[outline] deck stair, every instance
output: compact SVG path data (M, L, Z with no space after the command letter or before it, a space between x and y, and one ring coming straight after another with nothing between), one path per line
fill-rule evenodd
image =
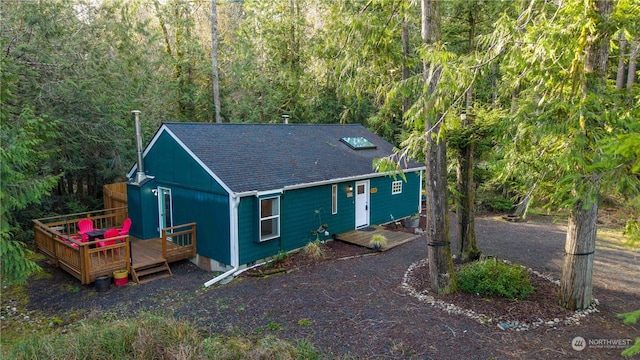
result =
M164 259L158 259L154 260L150 260L146 262L136 263L132 266L131 271L132 278L136 283L140 284L167 277L172 276L171 270L166 260Z

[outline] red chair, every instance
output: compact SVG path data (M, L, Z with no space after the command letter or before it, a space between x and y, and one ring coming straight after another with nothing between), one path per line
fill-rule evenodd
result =
M72 236L69 237L70 240L73 240L77 242L83 242L82 239L72 235ZM77 243L70 241L68 241L73 247L78 248L79 248L79 245Z
M105 232L103 237L105 241L102 241L98 242L98 246L103 247L104 247L116 244L116 240L107 240L111 238L118 237L119 233L118 229L112 228L114 229L110 229ZM106 255L106 250L103 250L103 254ZM119 252L119 249L116 249L116 252Z
M130 218L126 218L123 223L123 227L119 229L118 228L120 237L121 236L124 235L127 235L130 229L131 225L131 220Z
M81 235L82 241L83 242L87 242L89 239L87 234L86 233L94 230L92 220L88 218L84 218L78 222L78 234Z

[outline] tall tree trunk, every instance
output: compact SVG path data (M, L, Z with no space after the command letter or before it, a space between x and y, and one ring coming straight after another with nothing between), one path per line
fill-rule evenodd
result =
M291 19L291 23L289 37L290 35L289 54L289 58L290 68L292 72L297 75L298 71L298 66L299 64L297 60L298 56L299 48L296 35L296 23L299 16L299 4L294 0L290 0Z
M492 91L492 109L496 110L499 106L499 100L498 91L497 80L498 76L497 71L497 64L495 61L491 66L491 74L490 78Z
M457 171L457 182L458 198L456 203L457 225L459 244L459 255L461 259L465 261L478 259L481 253L477 245L474 220L475 185L473 181L473 166L474 161L473 156L474 149L473 142L469 142L459 149ZM472 114L466 114L466 118L474 119ZM468 122L468 119L463 122ZM468 126L468 123L463 126Z
M429 98L425 103L425 120L427 149L425 154L426 172L426 227L429 269L432 290L440 294L447 294L456 291L456 284L450 245L446 190L446 142L441 133L442 126L442 119L435 115L433 101ZM432 45L440 39L440 25L439 0L422 0L422 40L425 45ZM430 82L427 88L427 99L434 93L440 76L440 70L436 64L431 64L423 61L424 80Z
M215 111L215 123L221 123L220 110L219 85L218 58L217 49L218 45L217 36L217 9L216 0L212 0L212 17L211 21L212 31L212 76L213 98L214 105Z
M179 113L184 119L193 120L195 112L195 105L191 97L193 89L192 59L187 58L188 52L181 48L191 38L188 26L181 23L184 19L188 19L190 15L185 7L179 4L173 4L173 11L175 30L174 48L172 51L171 42L171 34L168 32L171 26L167 24L162 13L160 1L156 0L153 3L164 37L165 47L166 54L173 59L174 74L178 87L178 91L177 104Z
M616 82L616 89L624 89L624 82L626 73L625 62L625 53L627 41L624 38L624 34L621 33L619 36L619 56L617 73Z
M592 283L595 247L597 228L598 200L597 192L599 188L598 180L594 180L592 184L595 188L595 194L589 199L577 202L570 214L568 222L568 227L565 245L565 251L562 275L560 282L560 296L559 301L560 305L570 310L583 309L589 306L592 301Z
M171 47L170 36L168 32L167 26L164 20L163 19L160 8L161 6L160 2L157 0L153 2L153 4L155 8L157 17L161 27L164 37L163 39L165 44L165 50L167 54L171 57L173 57L172 51Z
M478 248L476 239L474 217L475 185L473 181L473 175L474 159L473 160L474 144L469 138L459 150L457 156L457 179L456 183L458 192L458 198L456 202L457 224L459 247L459 255L461 259L465 261L478 259L481 253ZM471 85L467 91L466 96L466 112L463 116L461 124L462 128L469 128L473 123L475 117L472 113L473 105L473 85ZM476 21L474 12L470 11L468 15L469 27L469 34L468 38L469 46L469 52L473 51L475 35L475 27ZM467 136L471 136L470 132L466 131Z
M640 41L634 40L631 44L628 72L627 81L627 90L631 90L635 82L636 76L636 69L638 52L640 51Z
M591 173L583 176L588 177L585 182L575 194L578 199L570 213L565 248L565 255L559 293L559 304L571 310L587 308L592 301L593 252L595 248L598 209L599 175ZM591 94L604 92L607 78L607 63L609 52L609 40L611 35L608 31L606 22L613 9L613 4L611 0L591 0L585 3L586 9L596 27L596 33L588 36L584 51L585 57L584 67L585 79L582 88L582 96L584 100ZM587 126L582 125L581 130L587 146L594 146L595 139L588 131ZM586 120L587 114L581 109L580 117L583 124Z
M436 118L436 123L428 122L426 127L434 129L427 136L426 173L426 228L428 252L428 260L430 273L431 287L433 291L439 294L448 294L456 291L456 284L450 244L448 209L446 190L446 144L443 138L438 137L443 123Z
M519 88L515 90L514 90L511 95L511 99L510 114L514 114L517 110L518 101L518 94L520 89Z
M410 71L408 63L409 59L409 29L407 20L405 15L403 16L402 23L401 39L402 47L402 56L403 60L402 67L402 72L401 76L403 81L409 79L410 75ZM403 94L402 105L400 120L400 126L403 126L404 122L404 115L409 109L411 105L409 96Z
M191 40L191 30L187 24L190 14L187 5L176 5L174 14L176 19L175 42L176 55L175 62L175 67L176 77L179 85L178 104L179 111L183 118L189 121L193 121L195 113L195 104L192 96L194 87L192 70L193 68L193 61L190 56L190 52L189 48L186 44Z
M601 92L606 83L607 69L607 63L609 55L609 41L611 34L607 32L606 23L613 9L613 4L612 0L590 0L584 5L588 7L587 12L589 12L593 9L597 14L593 15L592 19L597 28L595 36L588 37L584 52L585 54L584 70L587 78L584 89L583 94L588 91Z

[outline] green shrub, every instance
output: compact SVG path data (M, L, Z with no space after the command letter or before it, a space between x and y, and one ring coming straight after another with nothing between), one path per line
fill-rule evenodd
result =
M513 202L511 200L501 197L497 197L492 199L488 200L488 204L487 204L493 211L504 212L511 210L514 206Z
M285 264L289 258L291 256L285 251L281 251L276 255L272 256L272 261L266 263L263 267L265 269L269 269L279 267Z
M500 296L512 299L525 299L535 290L530 283L528 271L523 267L516 265L510 265L495 259L487 259L463 265L458 271L457 276L458 286L462 291L473 294L479 294Z

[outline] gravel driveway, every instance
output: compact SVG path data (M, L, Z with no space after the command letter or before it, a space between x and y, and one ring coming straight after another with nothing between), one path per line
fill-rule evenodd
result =
M211 273L203 271L186 261L172 264L174 276L145 284L116 287L99 294L92 285L83 286L74 278L58 269L46 267L53 277L31 281L27 290L30 296L29 308L37 309L69 320L71 314L86 316L106 312L131 316L141 311L157 311L196 322L214 333L272 335L291 340L308 340L330 358L395 359L581 359L585 358L618 359L621 349L588 347L579 352L572 349L571 340L578 335L586 339L628 339L640 337L638 326L625 326L614 314L640 308L640 259L637 253L608 241L599 241L596 256L594 288L594 296L600 300L600 313L590 315L579 325L556 328L540 328L525 332L503 331L495 327L486 326L461 315L450 315L411 296L400 286L405 273L411 264L426 257L426 239L422 238L381 253L371 253L355 247L351 252L365 256L328 260L279 275L262 278L242 276L227 284L203 289L203 283L215 276ZM547 223L513 223L485 217L476 219L476 230L480 249L485 253L516 262L558 278L561 270L565 232L564 226ZM455 229L451 234L455 244Z

